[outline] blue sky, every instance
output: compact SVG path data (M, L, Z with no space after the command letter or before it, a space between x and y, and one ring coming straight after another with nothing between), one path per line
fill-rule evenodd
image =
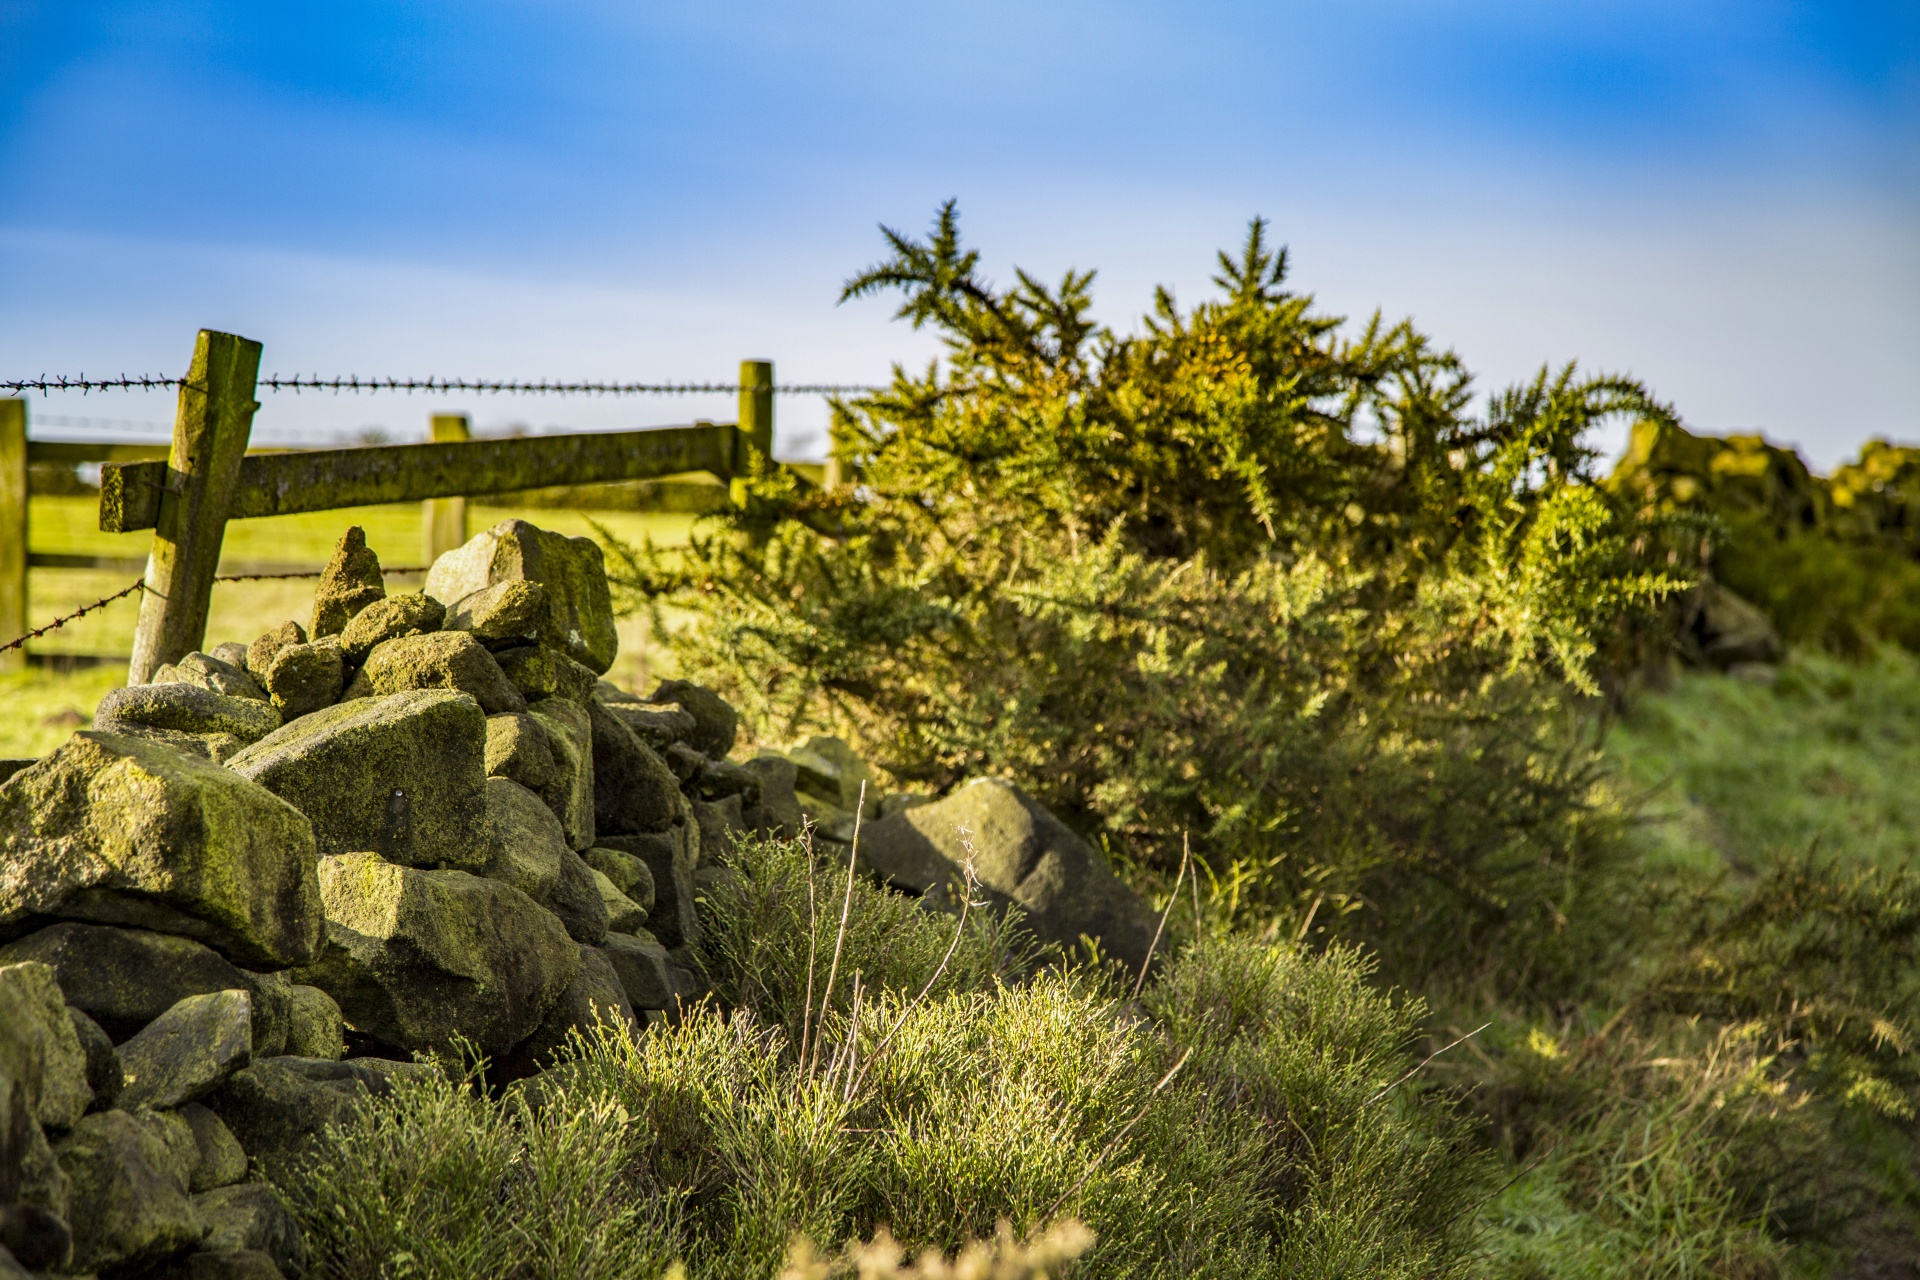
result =
M933 350L874 301L835 307L838 283L879 254L876 222L916 229L951 195L993 272L1096 267L1102 317L1128 326L1157 282L1198 299L1219 249L1261 213L1292 248L1296 285L1343 314L1410 314L1496 386L1567 358L1644 377L1701 431L1760 430L1829 466L1874 433L1920 441L1920 3L1635 2L1061 3L358 3L0 0L0 373L177 370L201 325L261 338L269 370L724 380L742 357L773 357L783 381L870 381ZM269 396L257 430L290 438L377 426L405 438L436 409L470 408L484 426L622 427L729 414L725 401L479 401ZM37 416L166 420L165 397L47 397ZM817 450L821 405L781 401L782 446Z

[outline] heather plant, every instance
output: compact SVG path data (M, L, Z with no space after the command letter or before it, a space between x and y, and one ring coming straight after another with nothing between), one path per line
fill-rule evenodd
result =
M672 1263L692 1277L842 1274L908 1253L954 1259L913 1264L917 1274L1021 1274L1017 1266L1083 1276L1450 1276L1470 1261L1472 1209L1487 1174L1446 1101L1407 1069L1420 1007L1373 990L1357 957L1232 939L1185 950L1137 1004L1104 973L1047 967L1014 984L1003 980L1004 937L916 907L891 915L900 899L787 841L743 843L732 863L733 887L711 895L702 917L723 942L706 953L717 980L742 1001L724 1013L708 1005L638 1036L611 1027L574 1042L569 1062L500 1096L486 1093L479 1075L446 1070L396 1086L289 1181L287 1191L307 1230L314 1275L657 1277ZM823 939L841 959L837 981L824 954L809 967L779 931L742 931L735 910L805 922L824 900L848 908ZM800 1002L805 1046L786 1031ZM799 993L769 974L800 975Z

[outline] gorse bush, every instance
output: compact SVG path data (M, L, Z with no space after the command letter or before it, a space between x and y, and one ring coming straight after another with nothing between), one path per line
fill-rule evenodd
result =
M819 1050L803 1058L788 1032L797 999L787 984L791 940L739 931L728 913L746 904L805 922L811 901L842 900L844 869L820 867L795 843L748 842L735 859L736 884L702 909L721 944L707 957L719 980L744 1000L725 1017L707 1008L636 1038L613 1031L577 1044L571 1062L497 1099L457 1072L399 1087L299 1173L288 1190L308 1230L316 1275L656 1277L673 1258L693 1277L773 1277L787 1259L805 1275L818 1257L789 1251L796 1235L831 1250L884 1229L900 1249L951 1254L1002 1229L1030 1237L1071 1219L1092 1234L1069 1273L1090 1276L1445 1276L1463 1273L1484 1165L1463 1146L1459 1119L1417 1079L1400 1083L1420 1009L1372 990L1350 952L1319 957L1240 939L1210 942L1175 959L1140 1008L1092 974L1045 970L1014 986L996 976L1000 944L988 933L953 950L955 921L916 909L890 916L900 899L856 881L849 919L882 922L843 938L840 979L829 992L820 966L807 1028ZM753 935L768 938L766 956L741 948Z
M700 625L670 630L683 666L725 690L770 735L812 724L849 734L895 778L938 788L980 771L1011 777L1119 858L1172 874L1183 833L1251 917L1304 914L1317 899L1379 938L1423 936L1444 915L1453 958L1516 921L1547 926L1567 866L1591 855L1590 759L1559 715L1565 689L1592 690L1620 627L1682 583L1660 523L1637 521L1594 481L1585 433L1606 419L1671 416L1636 382L1562 371L1495 395L1477 416L1464 366L1409 325L1371 321L1354 334L1285 286L1286 264L1256 221L1239 256L1221 256L1220 297L1185 311L1163 290L1138 334L1122 337L1089 319L1091 275L1071 273L1054 288L1021 273L1009 290L985 282L948 206L925 243L889 231L890 258L847 285L847 297L899 290L902 318L940 331L948 359L835 411L834 444L859 483L827 494L766 475L747 506L682 554L614 546L612 562L634 601L699 611ZM1436 960L1432 951L1389 964L1400 973Z

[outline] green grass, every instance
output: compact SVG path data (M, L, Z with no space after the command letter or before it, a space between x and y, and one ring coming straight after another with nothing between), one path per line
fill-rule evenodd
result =
M1905 866L1920 848L1920 659L1891 649L1857 665L1818 655L1795 655L1771 682L1735 679L1712 673L1684 673L1669 693L1639 696L1608 738L1607 753L1631 787L1646 794L1649 836L1656 854L1705 870L1723 866L1750 875L1771 857L1812 851L1887 867Z

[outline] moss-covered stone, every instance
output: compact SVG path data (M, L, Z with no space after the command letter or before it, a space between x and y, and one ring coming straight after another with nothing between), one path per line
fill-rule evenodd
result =
M289 620L257 637L247 648L245 665L248 672L264 689L266 674L275 656L284 648L308 643L307 631L296 621Z
M761 785L759 802L745 807L742 817L749 829L792 838L800 834L804 820L796 794L797 771L792 762L780 756L767 754L746 762L743 767L753 772Z
M580 942L595 946L604 939L609 927L607 907L594 872L575 851L566 848L561 855L561 874L545 905L561 922L571 937Z
M336 1001L325 992L313 986L296 984L292 988L289 1028L284 1047L288 1055L310 1058L337 1060L345 1055L343 1015Z
M237 645L219 646L230 651L228 657L198 652L190 653L171 666L174 680L200 687L222 695L256 701L266 701L268 695L246 669L245 648ZM161 683L157 675L151 683Z
M509 1075L517 1075L553 1065L559 1051L575 1032L591 1036L602 1023L632 1031L636 1027L634 1013L618 975L606 955L592 946L578 946L579 970L539 1025L515 1051L507 1066Z
M668 703L656 705L643 703L623 693L619 699L609 698L605 691L613 687L601 680L592 696L654 750L664 751L694 735L697 727L693 716L675 704Z
M676 990L668 968L669 960L666 948L648 931L635 929L632 933L611 932L599 949L612 966L632 1007L637 1010L663 1010L671 1007Z
M602 834L629 834L662 831L672 825L681 805L679 783L660 756L647 746L623 721L596 700L589 700L586 708L589 717L596 830Z
M237 1183L194 1196L194 1205L207 1225L207 1233L200 1246L200 1252L220 1259L250 1256L266 1258L279 1274L299 1274L306 1253L300 1229L270 1185L258 1181Z
M251 744L280 726L281 717L270 705L255 699L228 696L189 682L126 687L112 690L100 700L94 716L94 727L106 731L122 731L133 726L147 726L194 734L229 734Z
M302 1072L302 1059L281 1057L262 1060L236 1073L206 1103L226 1125L258 1167L270 1177L282 1177L294 1162L307 1156L329 1127L347 1124L371 1093L365 1079L347 1070L332 1078L315 1079Z
M595 682L594 673L558 650L539 643L494 650L496 659L507 677L529 702L549 698L560 698L581 704L590 694Z
M645 927L649 913L619 889L604 873L590 868L606 912L608 932L626 932Z
M115 1039L125 1040L187 996L235 988L256 989L268 979L242 970L202 943L186 938L147 930L61 921L0 948L0 963L36 960L52 966L67 1004L87 1012ZM255 1044L264 1043L273 1033L258 1021L271 1001L262 1001L256 1011Z
M201 1157L192 1129L177 1112L156 1110L143 1104L123 1108L141 1128L158 1139L167 1150L168 1159L163 1171L169 1175L184 1189L189 1187L198 1170Z
M1013 785L998 779L976 779L936 803L909 809L862 828L860 855L864 867L884 880L910 892L939 893L960 880L960 863L969 856L960 842L968 841L979 886L1022 909L1025 926L1042 942L1077 948L1083 935L1099 940L1102 952L1136 971L1146 962L1158 919L1154 912L1116 877L1099 854L1037 802Z
M685 847L686 833L682 827L668 832L631 836L601 836L601 846L637 857L648 866L655 892L655 899L648 917L648 929L669 947L698 942L700 935L692 877L694 865Z
M44 964L28 962L0 966L0 1073L23 1086L26 1103L34 1120L45 1129L70 1128L86 1111L94 1096L87 1080L87 1057L67 1013L52 969Z
M235 959L281 966L314 956L322 928L313 827L296 808L238 773L129 735L82 730L51 756L0 785L0 932L15 931L36 916L132 925L200 939Z
M364 532L359 526L350 526L342 536L323 572L315 593L310 635L315 639L339 635L354 616L385 595L384 581L377 556L367 547Z
M71 1225L75 1234L71 1268L77 1273L130 1271L139 1266L161 1262L200 1242L206 1227L173 1170L174 1159L165 1142L123 1110L109 1110L86 1116L54 1150L71 1182Z
M690 804L697 820L700 834L700 863L717 863L726 861L732 854L735 841L748 830L744 819L740 796L735 794L713 802L691 799Z
M337 701L344 689L346 666L337 641L329 636L311 643L285 646L276 652L266 670L264 681L274 709L278 711L283 721L290 721L310 714Z
M369 604L349 621L340 634L341 650L350 663L361 664L375 647L390 640L435 632L441 629L447 611L441 602L425 594L410 593L379 599Z
M321 854L368 850L403 865L477 868L485 864L480 827L483 808L485 717L478 704L466 694L437 690L417 690L338 704L290 723L232 759L229 768L284 798L309 818Z
M186 997L123 1045L119 1049L125 1082L120 1105L172 1108L205 1096L252 1058L252 1001L249 991L238 989Z
M716 693L702 686L684 680L667 680L660 683L649 698L650 703L673 704L693 718L696 727L684 740L698 751L717 760L730 754L737 737L739 713Z
M623 895L638 905L643 912L650 912L655 899L655 890L651 871L645 862L632 854L605 847L593 847L583 852L581 856L588 865L605 876ZM612 925L618 931L619 925Z
M420 689L446 689L470 694L488 714L525 710L525 700L504 675L494 657L474 637L462 632L444 631L398 638L384 642L371 649L361 673L376 696Z
M446 1048L461 1036L489 1052L502 1052L527 1037L578 971L577 949L558 920L523 893L506 884L456 871L424 871L391 863L359 851L322 859L320 877L327 914L327 942L320 961L297 972L298 981L321 988L338 1002L350 1028L401 1049Z
M499 582L472 592L449 605L445 624L447 629L467 632L490 647L513 646L536 640L541 634L549 612L548 592L540 582L514 579Z
M596 830L592 723L587 709L580 703L553 697L529 704L528 715L545 730L555 773L547 785L533 789L560 820L568 845L576 850L593 846Z
M601 550L591 539L562 536L517 519L505 521L437 559L427 576L426 593L444 601L458 602L486 588L513 580L537 583L546 591L546 612L537 637L544 643L561 650L597 674L606 672L617 653L618 641Z
M545 730L530 716L524 713L502 713L488 716L485 766L488 776L507 778L531 790L537 791L551 783L555 774L555 765Z
M197 1102L180 1107L176 1114L188 1127L193 1137L199 1158L188 1188L190 1192L198 1193L237 1183L246 1176L248 1165L246 1154L226 1124L205 1105Z
M488 860L481 874L512 886L544 906L549 902L562 874L562 856L569 852L558 820L536 795L516 782L503 778L488 778L485 794Z
M104 1029L86 1013L70 1005L65 1010L84 1055L87 1085L93 1093L92 1110L112 1106L123 1088L124 1076L113 1042Z

